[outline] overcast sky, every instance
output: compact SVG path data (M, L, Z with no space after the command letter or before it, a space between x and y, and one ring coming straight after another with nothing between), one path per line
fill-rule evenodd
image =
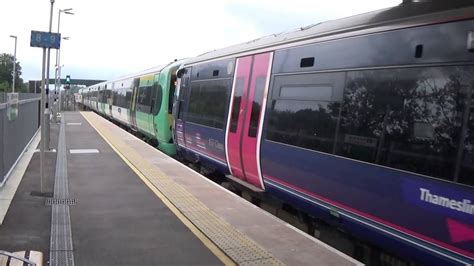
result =
M60 32L65 36L70 36L70 40L61 42L61 64L64 65L62 75L70 74L72 78L95 79L109 79L126 74L135 72L168 62L176 58L192 57L208 51L251 40L263 36L290 30L299 27L398 5L403 0L296 0L286 1L264 0L191 0L167 1L138 0L128 1L73 0L56 0L54 5L53 32L57 31L58 9L73 8L75 15L61 14ZM0 53L13 53L14 41L9 35L18 35L17 57L23 69L22 79L26 80L41 79L42 49L29 47L31 30L48 31L50 0L13 0L1 2L2 14L0 18ZM55 50L51 50L51 74L54 78Z

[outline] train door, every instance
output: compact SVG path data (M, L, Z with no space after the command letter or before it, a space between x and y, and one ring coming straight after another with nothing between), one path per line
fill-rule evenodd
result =
M98 113L99 111L99 87L96 87L94 92L94 101L93 106L94 104L94 108Z
M260 166L259 149L265 102L267 96L273 53L266 53L256 55L238 58L237 60L229 114L226 132L226 150L229 169L231 174L231 178L242 183L257 191L264 191L264 186Z
M103 96L104 92L104 89L101 89L100 85L98 88L97 94L98 112L102 114L103 113L104 105L102 101L104 94Z
M138 94L139 84L139 78L137 78L133 80L132 87L132 93L130 107L130 115L129 119L131 126L131 128L135 130L137 129L136 118L136 106Z
M109 83L108 85L107 96L108 110L108 114L111 118L112 117L112 113L113 97L113 93L112 93L114 89L114 83Z
M158 128L156 123L159 123L158 119L155 119L158 115L160 111L161 106L162 90L160 86L159 85L159 81L160 73L154 75L153 82L152 91L151 112L150 121L151 129L154 135L157 136Z
M185 130L184 123L184 115L186 108L186 102L185 100L189 91L191 71L190 69L183 68L178 71L177 86L176 84L177 91L175 92L176 96L175 102L173 108L174 108L173 112L174 116L174 136L175 142L180 146L185 147L186 143L184 137Z
M153 83L154 81L154 75L140 77L140 81L136 98L136 107L135 118L136 124L138 129L143 131L149 134L153 134L152 127L152 122L151 105L152 99L151 99Z

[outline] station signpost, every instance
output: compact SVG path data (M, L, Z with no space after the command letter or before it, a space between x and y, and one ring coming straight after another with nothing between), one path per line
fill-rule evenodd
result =
M49 97L49 92L48 94L45 81L46 59L46 51L50 49L60 49L60 44L61 36L59 33L45 32L35 31L31 31L31 36L30 47L36 47L43 48L42 72L41 95L41 113L44 115L41 115L41 133L40 156L40 193L43 194L44 163L44 154L46 146L46 142L49 137L49 130L46 130L47 125L49 125L49 116L48 99L45 97ZM49 147L49 143L47 146Z

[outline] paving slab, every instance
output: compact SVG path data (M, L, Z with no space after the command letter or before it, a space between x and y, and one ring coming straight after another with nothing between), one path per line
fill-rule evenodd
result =
M32 196L31 192L40 192L40 152L34 152L18 187L0 228L0 250L11 252L30 250L35 250L43 253L44 265L48 261L49 257L50 228L51 216L51 206L45 206L46 197ZM43 181L43 192L53 192L53 187L56 159L56 153L52 152L45 152L45 178ZM51 148L56 149L59 129L57 123L51 123L51 133L50 144ZM5 186L9 186L9 179ZM20 164L16 167L25 167Z
M249 265L271 264L276 265L363 265L339 251L315 239L221 187L184 165L161 152L96 114L88 112L82 112L84 116L121 157L141 172L143 181L151 184L165 196L175 207L228 256L238 264Z
M66 146L68 153L68 160L67 164L69 184L69 197L77 200L76 204L70 207L74 256L76 265L222 265L222 263L154 194L123 161L84 119L79 113L65 113L66 124L74 123L76 125L66 127ZM99 153L84 153L72 154L68 151L72 149L97 149Z

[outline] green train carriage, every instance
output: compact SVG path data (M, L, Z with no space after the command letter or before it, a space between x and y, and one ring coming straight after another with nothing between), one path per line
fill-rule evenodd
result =
M173 121L172 108L176 78L176 71L183 61L176 61L167 65L156 67L152 69L92 86L93 90L98 90L98 96L83 104L88 108L94 110L103 115L131 129L152 140L156 140L158 149L167 154L172 156L177 152L173 142L171 129ZM83 91L86 93L91 90L88 88Z

